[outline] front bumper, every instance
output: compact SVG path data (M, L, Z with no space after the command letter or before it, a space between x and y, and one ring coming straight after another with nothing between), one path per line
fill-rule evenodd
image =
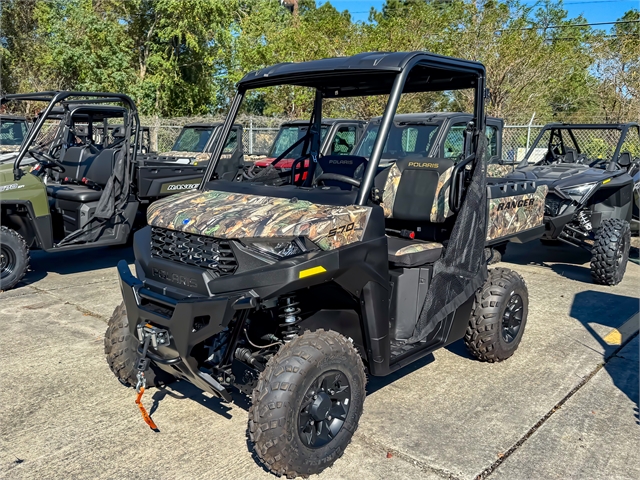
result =
M149 347L148 357L160 368L175 376L186 380L204 390L230 401L231 397L224 387L208 372L199 368L191 353L195 346L225 329L234 317L242 310L255 307L257 298L252 291L234 292L233 295L208 297L189 297L178 300L147 288L142 281L133 276L126 262L121 260L117 266L120 285L126 309L131 334L137 338L138 325L148 324L169 331L170 345L160 345L156 348Z

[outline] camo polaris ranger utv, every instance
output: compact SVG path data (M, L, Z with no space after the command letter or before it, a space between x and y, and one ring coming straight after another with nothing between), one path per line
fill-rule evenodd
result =
M21 101L44 102L48 103L19 149L0 169L0 290L11 289L22 279L29 265L29 249L40 249L49 252L83 248L126 244L133 230L146 223L146 207L152 200L198 186L204 172L204 167L147 163L137 160L139 140L139 123L134 104L126 95L111 93L69 92L41 92L30 94L8 95L2 98L2 103Z
M509 180L527 180L545 184L549 187L545 208L545 228L542 238L543 243L563 242L583 248L591 253L591 273L594 282L603 285L617 285L623 278L628 260L630 245L630 224L633 212L634 175L640 158L640 131L637 123L621 124L549 124L542 129L518 167L505 177Z
M223 147L218 143L200 188L154 203L148 211L149 226L135 233L135 277L124 260L117 265L124 302L114 312L105 335L105 351L110 368L124 385L138 386L138 406L145 387L182 379L229 402L232 386L251 397L249 433L257 454L270 471L291 477L321 472L341 456L357 427L363 409L366 375L384 376L462 337L473 354L480 359L494 363L510 357L519 345L527 321L528 293L522 277L506 268L488 271L483 253L487 233L487 195L517 204L524 199L534 209L544 202L534 198L530 185L512 183L503 191L485 188L485 68L478 63L419 52L403 53L365 53L350 57L277 65L247 74L240 82L222 133L227 137L243 99L259 88L293 85L316 90L307 147L293 165L287 185L271 185L268 177L259 182L208 181ZM385 167L380 167L381 156L402 92L439 91L469 89L475 94L474 115L465 132L465 157L458 162L447 158L430 158L420 150ZM388 94L387 104L369 159L355 156L319 156L323 100ZM364 165L362 176L355 174Z

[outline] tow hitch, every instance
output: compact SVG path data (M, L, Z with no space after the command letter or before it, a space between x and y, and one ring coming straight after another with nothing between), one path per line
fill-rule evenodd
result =
M142 403L141 399L146 387L146 379L144 373L149 366L150 361L147 357L147 352L150 344L155 348L159 345L167 344L169 340L169 336L167 331L148 324L137 326L138 338L142 346L142 350L138 349L138 359L136 364L137 376L137 382L136 386L137 396L135 402L141 412L143 419L152 430L157 431L159 430L144 407Z

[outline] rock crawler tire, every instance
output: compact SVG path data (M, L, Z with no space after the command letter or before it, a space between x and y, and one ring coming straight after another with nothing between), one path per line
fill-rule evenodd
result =
M305 333L286 344L272 357L259 377L257 386L252 393L252 405L249 411L249 435L259 459L271 472L291 478L316 474L329 467L342 455L358 425L364 404L366 378L363 363L352 343L337 332L318 330ZM340 427L326 444L319 446L311 446L303 440L305 430L311 428L303 425L317 425L307 412L314 408L316 397L321 398L320 387L324 386L322 379L335 379L334 386L344 389L345 382L349 390L349 400L343 400L343 406L348 405L346 412L341 414ZM332 406L323 418L336 422L339 418L330 416L336 403L332 399ZM309 423L302 423L304 418L309 419Z
M119 381L127 387L134 387L137 381L136 377L137 373L136 368L138 341L130 332L125 304L121 303L114 311L109 321L104 340L105 353L107 361L111 370ZM151 364L145 372L147 387L162 386L171 383L175 378Z
M28 268L30 259L29 248L24 238L17 232L5 226L0 226L0 291L9 290L19 283L24 276Z
M628 261L631 239L631 231L629 223L623 220L617 219L607 219L602 222L595 236L595 241L592 250L592 257L590 266L592 278L595 284L612 286L616 285L622 281Z
M518 273L506 268L496 268L489 270L487 279L482 287L476 292L469 323L464 339L466 346L473 355L482 361L491 362L499 362L511 357L518 347L526 325L528 310L528 293L525 281Z

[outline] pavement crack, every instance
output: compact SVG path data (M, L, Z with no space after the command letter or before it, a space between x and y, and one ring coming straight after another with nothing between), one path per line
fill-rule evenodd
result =
M442 469L434 467L423 461L415 458L401 451L386 446L370 438L363 434L361 434L357 437L369 446L377 448L387 452L400 459L413 465L425 473L430 473L435 474L447 480L462 480L452 473Z
M474 480L483 480L490 476L501 464L515 452L557 411L575 394L589 382L612 358L616 357L617 353L632 339L637 335L634 335L621 345L604 361L598 365L586 376L548 412L496 461L476 476Z
M65 302L66 305L70 305L76 308L76 310L83 314L83 315L90 316L102 320L106 322L107 320L106 318L101 315L84 308L76 304L74 304L70 302Z

